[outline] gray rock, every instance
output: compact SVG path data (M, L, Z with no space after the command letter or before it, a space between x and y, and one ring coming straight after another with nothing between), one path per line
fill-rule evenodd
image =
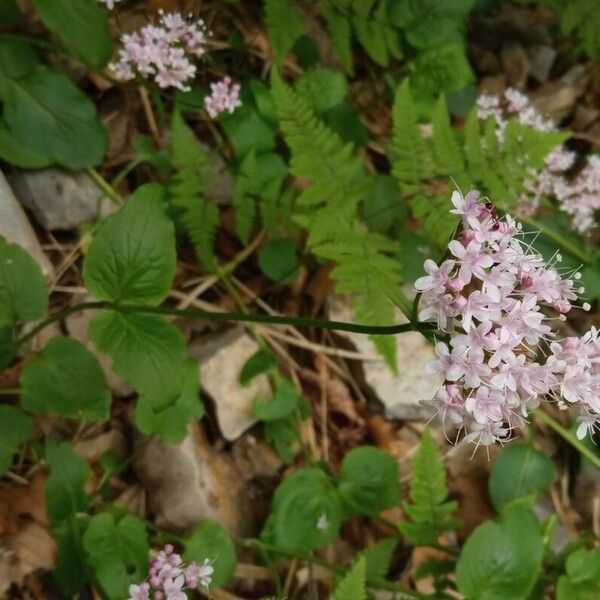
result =
M422 401L431 399L443 383L441 376L428 374L425 369L426 364L435 358L433 346L418 332L409 332L395 336L398 368L399 375L393 373L383 359L365 360L362 364L365 380L385 407L385 413L388 418L405 419L428 419L432 412L430 408L423 406ZM329 318L333 320L346 321L355 321L347 297L333 296L329 302ZM372 357L377 356L377 351L368 336L349 332L338 332L343 336L348 338L360 353ZM406 318L398 312L396 318L399 323L406 322Z
M117 208L112 201L106 197L93 180L84 172L70 173L57 168L50 168L37 171L22 171L11 176L10 181L16 195L25 208L31 211L38 222L48 230L68 230L93 221L108 214Z
M268 378L264 375L256 376L247 387L242 387L239 382L239 375L244 364L259 348L257 344L242 328L234 327L211 338L198 340L190 345L189 354L199 362L200 374L202 387L215 403L217 417L222 434L227 440L232 441L257 422L252 413L252 407L256 396L269 397L271 393Z
M531 61L531 76L535 78L540 83L546 83L548 80L550 72L557 56L557 51L550 46L534 46L529 53Z
M27 251L38 263L44 275L47 279L51 279L54 274L54 269L51 263L44 253L36 235L23 209L15 196L4 175L0 171L0 235L4 236L8 241L19 245Z
M137 473L146 489L151 511L156 515L156 524L160 527L181 532L190 531L201 519L213 519L220 523L233 535L244 536L253 533L253 522L248 512L251 503L244 497L244 479L229 456L218 452L208 443L198 423L190 427L189 435L178 445L167 444L158 438L139 438L136 453L139 457L134 464Z
M510 85L521 90L525 85L531 69L530 61L524 49L520 44L510 43L503 46L501 50L501 61L503 70L506 74Z
M556 80L547 83L540 87L532 96L532 103L539 112L556 123L560 123L563 119L571 113L574 108L580 93L577 87L568 84L560 80Z

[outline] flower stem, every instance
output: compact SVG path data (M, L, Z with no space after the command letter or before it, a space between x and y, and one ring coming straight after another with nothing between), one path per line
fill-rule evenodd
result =
M293 317L282 315L270 315L245 312L226 312L208 311L197 308L180 309L166 306L125 305L106 301L82 303L70 306L49 315L28 333L17 340L16 346L20 346L34 338L39 332L52 323L63 319L71 314L87 310L94 310L111 309L124 314L134 313L155 314L215 321L260 323L272 325L290 325L300 327L313 327L323 329L353 332L363 334L392 335L412 331L419 331L425 334L432 332L435 326L430 323L408 323L385 326L376 326L359 324L315 318Z
M546 424L557 433L568 443L587 459L596 467L600 470L600 457L590 449L583 444L571 431L564 427L548 414L540 409L537 409L533 411L534 416Z

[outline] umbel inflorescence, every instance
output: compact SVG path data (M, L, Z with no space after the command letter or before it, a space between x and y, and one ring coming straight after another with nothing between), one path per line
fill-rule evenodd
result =
M529 412L545 398L557 402L561 408L572 406L578 410L580 422L577 434L580 439L597 424L600 414L600 333L594 328L582 337L559 338L554 323L565 318L584 289L579 283L580 273L576 271L561 273L559 252L548 263L530 245L528 236L511 216L500 218L491 206L480 201L478 192L473 191L464 196L457 192L452 195L453 213L460 216L460 226L456 238L448 244L447 257L439 266L430 259L425 262L426 275L415 282L416 291L422 292L419 319L436 321L441 335L448 340L436 343L436 359L429 368L443 375L445 382L432 402L443 422L465 430L469 440L485 445L510 438L512 429L524 422Z
M188 600L185 590L192 590L199 587L208 588L211 582L214 570L207 558L201 566L194 562L184 563L181 556L175 552L172 544L167 544L150 563L149 574L146 581L138 585L130 585L129 590L129 600Z
M201 19L194 20L191 16L185 17L179 13L167 13L160 11L158 22L146 25L137 31L123 35L121 39L122 46L119 51L118 60L109 65L117 80L125 82L140 79L152 80L161 88L174 88L188 92L191 88L190 82L196 77L197 71L196 61L205 55L210 34ZM240 85L232 81L228 75L217 82L211 84L211 90L204 100L205 109L212 119L224 112L232 113L240 104Z

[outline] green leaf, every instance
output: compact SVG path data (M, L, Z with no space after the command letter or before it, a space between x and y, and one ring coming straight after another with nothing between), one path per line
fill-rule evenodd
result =
M208 559L214 569L212 584L216 587L221 587L230 581L234 575L237 562L234 543L231 538L220 524L206 519L198 525L190 536L184 541L185 549L183 557L187 562L192 560L201 565Z
M514 444L506 445L494 463L488 483L489 495L495 509L499 511L507 504L516 499L546 491L550 486L556 474L556 468L552 460L529 444Z
M352 449L344 458L341 467L338 486L340 495L352 513L359 514L375 515L385 509L398 504L400 500L400 486L397 461L388 454L378 448L367 446Z
M94 68L99 69L106 65L113 53L113 45L111 39L105 10L101 8L95 0L32 0L40 18L53 33L57 34L68 49Z
M250 357L243 366L239 376L239 381L242 386L246 386L259 374L272 372L276 370L278 366L276 358L270 350L266 349L260 349Z
M354 71L353 66L353 58L351 40L352 33L349 18L345 15L338 13L330 4L325 4L322 9L322 14L330 33L332 46L338 59L347 73L353 75Z
M170 201L174 209L177 221L193 244L198 259L207 270L216 270L217 261L213 246L219 223L219 211L216 205L204 198L204 191L216 178L211 157L207 149L198 142L193 131L188 127L179 113L175 112L173 116L171 150L173 164L176 170L169 187Z
M263 425L263 429L265 440L269 443L273 445L279 457L285 464L289 464L293 461L295 453L294 454L293 445L298 439L298 432L295 422L290 419L281 419L273 421L265 421Z
M390 569L394 552L398 546L399 542L398 538L394 537L388 537L380 540L375 544L365 550L360 554L365 557L366 563L366 570L367 578L372 579L384 579Z
M488 521L477 527L467 540L456 567L456 579L459 591L470 600L526 600L533 588L541 569L543 550L543 542L539 526L530 509L518 504L507 505L499 522Z
M298 78L295 83L295 88L298 93L305 98L312 109L317 113L322 113L342 103L348 92L348 86L344 77L341 73L323 68L316 68L307 71Z
M289 379L281 378L277 383L276 391L273 398L267 401L259 398L255 401L253 408L253 414L259 419L263 421L273 421L285 418L291 414L298 406L300 398L293 383Z
M252 105L244 104L232 114L225 113L218 119L221 125L238 158L241 159L249 152L253 150L258 154L263 152L267 152L275 148L275 132L273 128L258 112Z
M448 491L446 483L446 475L442 459L429 430L424 430L412 468L412 474L410 482L410 492L411 504L404 505L404 510L412 521L398 524L400 530L413 544L431 544L436 543L439 536L444 532L454 530L459 526L459 522L453 515L457 508L457 503L447 501Z
M356 561L348 573L337 586L330 600L367 600L366 583L366 560L364 556L360 556Z
M4 117L10 137L15 142L31 149L29 156L37 156L39 161L53 162L74 170L83 169L101 163L106 147L106 134L97 117L95 105L64 74L53 72L43 67L39 67L21 78L13 78L5 71L0 71L0 94L4 102Z
M18 452L21 445L33 436L34 429L32 420L19 409L5 405L0 405L0 476L4 475L11 466L14 455Z
M402 202L400 190L397 182L394 178L388 175L378 175L371 179L370 191L365 199L363 207L363 214L366 221L371 230L382 233L387 231L395 224L405 220L407 211L404 203Z
M49 519L52 525L58 525L78 513L87 511L89 504L89 498L84 490L84 485L92 473L86 461L75 454L72 447L69 443L65 442L58 445L50 443L46 449L46 458L50 472L45 489L46 507Z
M0 73L10 78L20 78L32 72L40 63L37 54L31 45L24 40L12 38L4 35L0 35Z
M86 286L93 297L114 302L157 305L161 303L169 293L176 266L175 237L173 224L166 214L164 199L164 189L159 185L150 184L139 187L118 212L108 217L98 231L91 244L84 262L83 275Z
M21 24L23 20L23 16L17 4L16 0L0 0L0 23L10 26L16 26Z
M291 284L297 279L299 266L296 254L296 245L294 240L285 238L272 240L258 253L258 264L263 274L273 281L283 284Z
M93 568L96 580L105 597L111 600L121 600L127 596L129 585L138 583L144 580L147 575L149 551L149 543L145 525L143 521L132 515L127 515L117 521L114 516L108 513L101 513L91 518L83 537L83 544L87 557L88 564Z
M41 353L25 364L21 372L20 380L21 386L21 401L24 408L32 413L54 413L65 416L87 420L100 420L108 418L112 399L102 368L93 354L77 340L57 335L49 341Z
M95 316L90 324L90 336L99 350L112 358L115 372L138 392L139 396L135 417L138 428L147 435L157 434L167 441L174 443L184 438L187 425L193 417L200 417L203 412L203 406L199 398L198 366L188 360L184 338L179 330L161 316L136 313L123 314L112 311L104 311Z
M324 472L316 468L303 468L284 479L275 492L269 518L269 527L262 531L264 535L272 535L274 544L284 549L295 551L307 551L319 548L331 542L337 537L343 516L343 505L333 484Z
M88 580L88 569L85 559L85 554L82 543L82 539L89 517L85 515L72 515L52 528L52 536L56 540L58 548L57 566L53 573L53 577L59 585L65 597L72 598L82 591Z
M21 321L32 321L41 317L48 311L48 290L39 266L33 258L18 245L8 243L0 234L0 326L9 325Z
M580 548L568 556L566 563L566 574L560 577L557 585L556 596L557 600L592 600L600 596L600 548L589 550L585 548Z
M285 58L296 42L305 32L304 22L302 18L295 8L290 5L286 0L265 0L264 5L264 20L267 30L269 39L274 51L277 65L281 65Z

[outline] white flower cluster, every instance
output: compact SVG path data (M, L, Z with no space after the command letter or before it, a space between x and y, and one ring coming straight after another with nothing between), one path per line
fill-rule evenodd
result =
M207 34L203 20L192 21L183 17L180 13L165 13L161 11L158 25L146 25L136 32L122 35L122 47L119 51L119 60L109 66L119 81L130 81L137 77L152 78L160 88L174 87L186 92L189 88L188 82L196 76L196 67L193 61L204 54Z
M582 233L588 232L595 226L595 214L600 208L600 157L596 155L588 156L584 165L574 177L567 177L566 172L573 167L576 157L575 153L559 146L547 156L545 168L531 171L530 177L525 183L527 192L520 200L520 207L523 212L531 213L536 211L542 197L555 197L562 210L571 216L573 228ZM502 96L482 95L477 99L478 117L483 120L493 116L497 123L497 137L502 142L509 117L515 117L523 124L538 130L547 131L557 129L553 122L542 117L525 95L509 87Z
M210 95L206 96L204 100L204 106L207 112L212 119L216 118L220 114L226 112L233 113L235 109L242 105L239 97L240 91L240 85L232 81L230 77L226 76L223 79L210 85L211 91Z
M211 583L214 570L207 558L202 565L192 562L184 564L180 555L175 552L172 544L167 544L164 548L150 564L148 580L139 585L130 585L129 590L129 600L183 600L189 600L185 590L192 590L200 586L207 588Z
M579 272L561 275L557 267L561 258L557 252L549 264L527 243L519 224L510 217L498 218L491 206L479 202L479 192L473 191L464 197L456 191L452 197L453 213L461 216L461 231L448 245L449 258L438 265L429 259L425 263L426 276L415 281L415 288L422 293L420 320L437 320L437 327L450 341L436 343L436 359L430 366L431 371L444 375L445 383L432 402L442 420L467 431L467 439L485 445L508 438L512 429L524 421L530 409L537 407L544 397L555 399L561 406L572 405L579 409L581 424L578 434L583 435L600 420L600 337L595 329L583 337L557 341L551 321L564 318L584 289L577 283Z

